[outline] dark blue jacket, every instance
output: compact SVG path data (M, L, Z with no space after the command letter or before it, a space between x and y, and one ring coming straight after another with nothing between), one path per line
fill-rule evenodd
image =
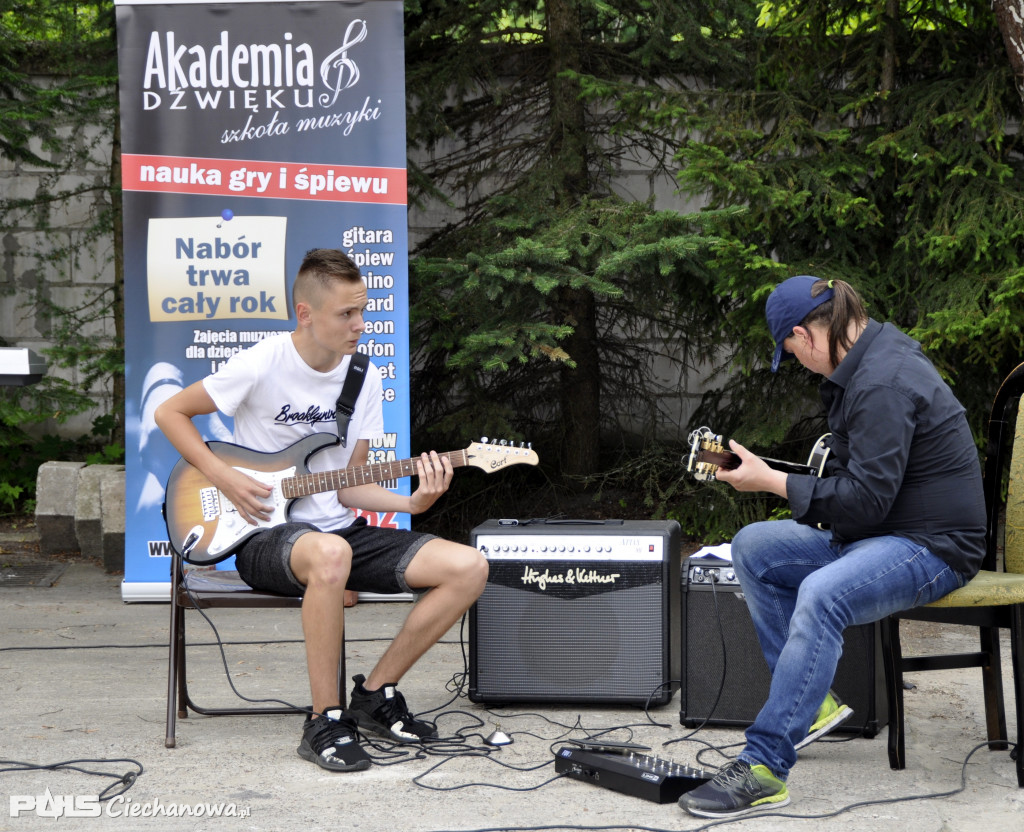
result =
M820 479L809 475L788 475L787 492L794 519L804 523L828 523L838 544L881 535L896 535L921 544L969 579L979 570L985 549L985 509L979 457L961 404L921 350L919 344L889 323L883 325L873 319L832 374L819 387L827 411L832 457L827 466L829 476Z

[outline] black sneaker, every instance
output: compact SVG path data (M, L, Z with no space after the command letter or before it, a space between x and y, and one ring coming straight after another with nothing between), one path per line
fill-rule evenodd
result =
M725 767L710 781L684 794L678 801L681 808L696 816L712 818L731 818L761 809L778 808L789 804L790 798L785 782L775 777L768 768L762 765L751 766L746 762L737 760Z
M368 769L372 761L358 742L356 721L340 708L330 708L322 715L315 717L311 714L306 715L302 739L297 751L301 757L331 771L356 771Z
M364 676L359 675L352 677L355 684L350 699L348 711L361 727L393 740L404 743L419 742L425 739L436 739L438 735L433 724L414 718L407 707L404 697L397 689L396 684L385 684L379 691L369 692L363 686Z

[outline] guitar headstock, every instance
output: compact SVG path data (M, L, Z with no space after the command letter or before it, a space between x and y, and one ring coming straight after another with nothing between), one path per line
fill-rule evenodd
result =
M731 467L726 461L732 456L732 452L725 447L723 437L715 434L707 427L701 427L692 431L688 438L690 445L690 452L687 458L686 468L697 480L714 481L720 467Z
M512 465L523 464L537 465L539 459L537 454L528 443L522 443L516 444L507 440L501 440L497 442L490 442L487 437L482 437L480 441L471 444L466 450L466 464L474 466L488 472L492 472Z

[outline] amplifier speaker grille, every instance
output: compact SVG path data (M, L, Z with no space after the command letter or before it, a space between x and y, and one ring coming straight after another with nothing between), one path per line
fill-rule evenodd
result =
M477 695L489 692L499 697L527 698L538 694L565 701L596 698L635 699L642 690L644 698L663 682L664 650L660 621L653 621L650 611L659 609L662 594L660 585L632 588L595 596L567 599L541 596L522 590L490 585L478 602L474 648Z

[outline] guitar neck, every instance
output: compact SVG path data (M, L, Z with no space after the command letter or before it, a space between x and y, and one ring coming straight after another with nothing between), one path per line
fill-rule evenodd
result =
M321 472L312 472L282 479L280 484L282 495L287 499L295 499L315 494L364 484L381 482L415 475L418 457L383 463L379 463ZM468 464L468 454L466 450L459 450L446 453L453 467L460 467Z
M705 450L698 453L699 461L709 463L725 470L733 470L740 466L741 460L738 455L729 451L718 452ZM763 457L758 457L772 468L785 473L818 475L818 470L810 465Z

